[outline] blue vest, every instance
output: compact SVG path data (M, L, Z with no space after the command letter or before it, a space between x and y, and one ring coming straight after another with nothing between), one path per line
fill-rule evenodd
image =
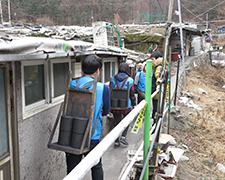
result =
M139 80L137 88L138 92L139 91L145 92L146 80L145 76L144 75L142 70L139 74Z
M123 89L127 89L128 85L128 81L129 83L129 90L130 90L133 84L133 79L130 77L129 77L123 87ZM114 76L113 78L112 76L111 81L113 84L113 88L118 88L115 81ZM128 108L131 108L131 102L130 97L128 103ZM120 88L121 86L123 82L124 81L119 82L121 81L118 81L118 84Z
M98 121L97 126L93 135L91 138L91 140L99 140L102 133L102 122L103 124L101 109L102 111L103 103L103 96L104 84L98 82L97 85L96 99L95 104L94 119L93 117L92 131L93 129L98 116ZM92 78L88 76L83 76L83 77L79 79L79 87L81 88L87 84L95 80ZM76 88L77 84L76 80L74 80L70 82L70 87L72 88ZM93 90L93 85L89 87L88 90Z

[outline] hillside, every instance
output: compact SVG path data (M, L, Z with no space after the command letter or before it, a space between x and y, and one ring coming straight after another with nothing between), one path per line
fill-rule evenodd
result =
M183 97L186 94L191 94L192 98L189 96L202 110L198 110L184 106L180 106L180 110L188 116L191 122L191 126L189 130L183 130L176 128L171 130L171 134L176 140L179 147L186 147L185 154L190 160L186 162L179 162L178 168L175 179L183 180L196 179L196 180L203 179L213 180L214 179L225 179L225 173L223 173L215 167L219 164L223 164L225 167L225 139L224 141L225 133L225 90L221 87L225 85L225 67L215 67L202 63L201 65L194 68L195 69L187 73L187 87L182 89ZM198 88L204 89L205 93L198 93Z

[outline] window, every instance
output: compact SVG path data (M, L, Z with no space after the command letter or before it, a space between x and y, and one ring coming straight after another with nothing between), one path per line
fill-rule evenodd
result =
M117 62L115 58L115 60L111 59L112 60L103 60L103 72L104 76L103 79L104 83L109 82L111 77L115 75L117 72Z
M54 96L52 97L56 97L61 95L64 94L67 86L68 72L69 68L69 64L67 63L60 63L56 64L53 64L53 72L54 80L53 78L54 86Z
M111 74L110 71L110 62L105 62L104 65L104 69L105 75L104 73L105 81L106 82L110 81Z
M24 76L25 94L25 105L29 105L31 104L39 101L45 99L44 82L44 66L43 64L41 65L25 66L24 69Z
M23 105L23 113L25 117L49 107L53 103L57 103L63 100L68 81L68 72L70 68L70 59L52 59L49 61L40 60L38 61L30 61L22 62L22 83Z
M9 149L8 144L8 133L7 128L8 130L7 124L7 120L6 103L6 94L5 89L4 76L4 72L3 68L0 68L0 80L1 84L0 89L0 100L1 98L0 105L0 115L1 113L0 120L0 158L7 153L8 153Z

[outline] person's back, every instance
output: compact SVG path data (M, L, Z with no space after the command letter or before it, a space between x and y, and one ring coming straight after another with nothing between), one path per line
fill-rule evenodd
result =
M135 104L134 89L133 80L130 76L129 70L129 66L125 63L121 63L120 65L118 74L111 78L110 83L111 85L112 83L113 88L119 88L122 86L123 89L127 89L128 87L128 82L129 84L129 97L128 108L125 110L117 110L111 109L112 114L113 113L116 124L115 122L115 126L116 125L132 110L132 106L136 105ZM129 125L123 132L121 138L117 138L114 144L115 149L116 148L120 146L120 142L125 145L128 145L128 143L126 139L127 129L128 131Z
M103 116L108 114L110 109L110 95L108 86L102 83L97 82L97 89L95 103L95 108L92 129L92 131L97 120L97 124L96 128L91 138L90 148L89 152L100 142L100 137L102 133L102 114ZM98 56L94 55L88 55L82 62L82 70L84 74L85 75L78 80L79 84L80 89L81 88L90 83L94 81L94 77L95 73L99 73L102 66L101 60ZM88 152L82 155L78 155L67 153L66 152L67 172L68 174L82 159L82 157L88 154ZM95 180L103 180L103 171L102 167L101 158L99 162L97 165L96 165L92 167L92 179ZM70 87L72 88L76 88L78 84L76 80L74 80L70 82ZM92 85L86 89L92 90L93 89L93 85Z
M134 81L134 86L135 90L138 94L138 103L140 103L145 97L145 91L146 79L145 75L146 77L146 62L144 62L142 66L142 71L136 74Z

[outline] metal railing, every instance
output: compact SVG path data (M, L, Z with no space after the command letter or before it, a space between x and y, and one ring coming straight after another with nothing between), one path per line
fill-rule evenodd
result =
M85 156L83 160L62 180L78 180L82 179L85 175L91 168L97 164L102 156L115 141L126 128L127 126L133 122L134 118L138 116L138 115L142 110L145 106L147 102L144 100L142 100L123 120L108 134L103 139L93 150L89 152L87 156Z
M125 180L128 175L130 172L138 156L143 149L144 142L142 142L135 154L134 156L127 167L121 178L118 179L122 180ZM155 92L151 95L151 99L157 95L159 91L159 88L157 88ZM150 135L154 129L154 125L150 131Z

